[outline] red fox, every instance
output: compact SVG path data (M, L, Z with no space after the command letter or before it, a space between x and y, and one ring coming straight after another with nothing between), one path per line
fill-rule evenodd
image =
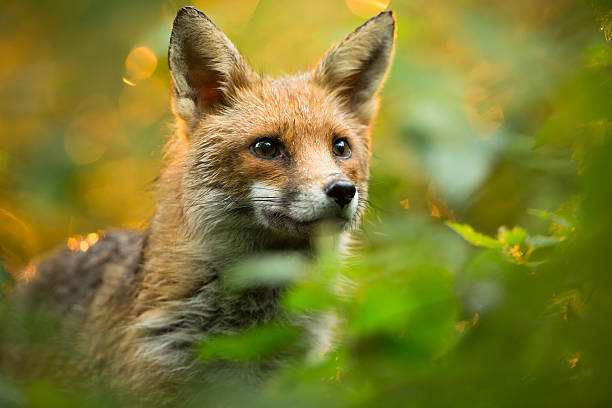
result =
M223 374L223 367L198 372L192 346L209 336L236 332L280 317L279 300L282 289L261 287L238 293L228 291L223 284L224 271L245 257L275 251L311 251L313 235L323 222L345 237L358 225L367 202L370 152L370 131L378 108L377 93L388 72L394 49L395 21L391 11L376 15L327 51L311 71L279 79L262 76L253 70L227 37L198 9L187 7L180 9L173 23L168 56L172 81L172 107L176 117L176 130L167 147L168 163L158 182L158 206L146 232L110 231L86 252L61 249L37 263L35 278L19 285L14 295L63 314L63 320L77 331L74 367L88 369L117 386L135 390L164 389L192 380L197 373L204 382ZM251 369L247 375L260 376L261 370Z

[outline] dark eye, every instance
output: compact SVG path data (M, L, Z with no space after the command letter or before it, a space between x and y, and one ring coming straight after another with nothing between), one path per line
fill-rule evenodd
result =
M279 156L281 152L281 148L280 143L276 139L268 138L260 138L251 145L251 151L256 157L268 159L274 158Z
M347 159L351 157L351 151L350 146L347 140L343 138L339 139L335 139L332 145L332 151L335 156L343 159Z

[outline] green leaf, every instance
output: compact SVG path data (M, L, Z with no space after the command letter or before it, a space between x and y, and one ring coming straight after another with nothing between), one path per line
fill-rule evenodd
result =
M284 286L293 282L304 273L305 261L303 257L297 254L273 254L275 255L259 256L247 259L239 263L233 267L224 274L224 282L229 286L238 289L242 289L257 286L273 286L277 285Z
M321 282L310 281L299 285L291 290L284 299L284 303L287 308L291 310L297 311L320 310L325 309L336 303L337 299Z
M537 235L535 236L529 236L526 238L526 242L529 247L538 248L549 247L557 244L563 240L557 237Z
M503 226L498 229L498 239L503 243L512 247L516 245L520 245L527 237L527 232L523 228L516 226L511 230L509 230Z
M460 235L467 241L472 244L476 246L485 248L502 249L503 245L501 242L493 238L475 231L472 227L466 224L462 224L451 222L446 222L447 227L448 226Z
M409 317L420 304L419 299L409 295L407 288L396 285L379 285L363 288L363 300L359 304L358 312L352 322L354 329L358 332L373 332L381 330L394 330L400 328L405 325Z
M560 226L569 228L573 227L573 223L569 220L564 217L558 215L554 213L542 210L532 209L527 209L527 213L538 217L544 220L550 221Z
M251 361L278 353L287 349L296 344L300 337L300 329L290 326L283 326L276 324L268 324L259 326L245 332L237 334L232 334L210 338L202 342L198 347L198 354L202 359L207 360L223 358L223 359Z

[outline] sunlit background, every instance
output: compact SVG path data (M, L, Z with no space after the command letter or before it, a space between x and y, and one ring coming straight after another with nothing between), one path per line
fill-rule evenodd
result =
M461 219L491 233L500 225L532 222L523 218L526 208L555 209L569 197L575 184L576 163L567 160L567 153L534 148L535 135L551 114L555 90L587 64L597 64L597 57L607 46L591 6L569 1L512 2L446 1L327 0L278 2L251 0L193 2L224 30L257 70L275 76L309 69L324 51L366 19L387 8L394 10L398 22L396 58L382 97L382 109L374 131L374 158L372 162L372 200L381 215L401 213ZM2 6L0 48L3 62L0 69L0 231L2 255L10 268L25 264L32 257L79 234L85 234L113 226L143 227L153 211L153 201L147 192L161 165L161 149L170 132L169 81L166 57L172 19L182 3L174 1L101 2L91 1L66 1L8 2Z
M520 284L512 283L488 252L477 252L443 222L452 221L469 224L476 230L494 237L500 226L521 226L534 236L550 234L563 241L573 226L558 234L563 222L550 223L552 212L571 207L590 182L580 180L594 146L602 146L610 133L612 9L608 1L542 0L493 1L489 0L321 0L299 1L252 0L203 0L190 3L205 12L232 40L258 72L279 76L309 69L330 45L385 8L393 10L398 21L395 61L381 96L382 106L374 129L370 209L361 236L372 272L395 260L399 270L425 264L444 269L450 295L458 303L448 311L448 325L454 336L481 324L488 311L515 309L534 301L542 310L567 321L567 310L582 310L574 292L556 292L559 287L585 289L569 271L556 289L542 289L543 299L513 297ZM16 272L34 257L60 244L85 252L109 226L143 228L154 210L154 197L149 192L162 165L162 148L170 133L169 76L166 59L171 23L182 2L171 0L101 1L42 0L34 2L2 2L0 17L0 254L5 270ZM465 347L453 365L488 361L487 354L477 355L478 346L490 351L491 360L506 364L485 339L507 338L499 325L482 329L480 342ZM558 347L559 354L550 358L564 367L563 381L585 374L576 373L587 353L575 342ZM549 346L536 335L522 348L528 369L513 368L512 375L529 380L538 376L538 360ZM457 340L438 326L428 328L424 355L441 356ZM524 267L531 250L510 244L503 252ZM423 366L416 364L411 381L426 388ZM501 313L504 319L523 322L527 311ZM438 380L459 383L460 371L448 371ZM415 398L425 404L430 400L415 390ZM512 274L532 275L534 266ZM552 311L556 301L566 313ZM600 181L612 183L608 172ZM407 360L422 362L414 353ZM400 391L391 387L389 396Z

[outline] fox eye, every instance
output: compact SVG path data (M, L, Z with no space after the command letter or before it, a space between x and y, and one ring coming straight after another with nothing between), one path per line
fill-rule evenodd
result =
M252 144L250 148L252 153L257 157L266 159L270 159L278 157L281 153L281 149L280 142L275 139L269 138L261 138L257 140Z
M339 158L346 159L350 158L352 154L348 141L345 138L335 139L332 145L332 151L335 156Z

